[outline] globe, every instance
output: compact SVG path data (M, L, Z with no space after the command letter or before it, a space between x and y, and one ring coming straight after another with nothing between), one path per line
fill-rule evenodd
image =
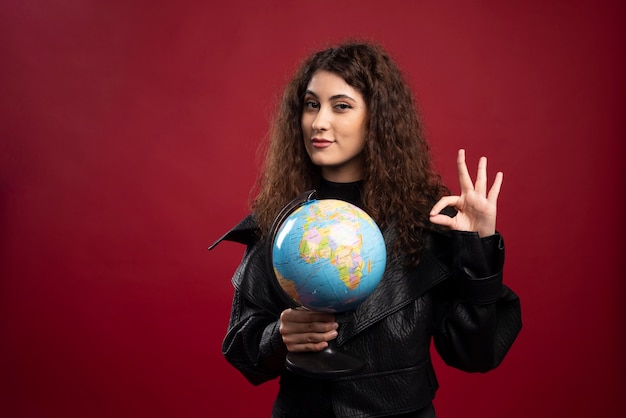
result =
M374 290L382 278L386 263L386 249L383 237L378 227L368 214L358 207L345 201L332 199L308 200L286 217L278 229L272 245L272 263L279 285L294 302L311 310L325 312L342 312L355 310Z

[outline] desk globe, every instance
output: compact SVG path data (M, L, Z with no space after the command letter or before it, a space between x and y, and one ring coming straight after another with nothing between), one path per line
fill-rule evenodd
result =
M315 311L339 314L354 311L374 290L382 278L386 263L386 251L384 239L377 225L362 209L345 201L333 199L311 199L315 192L311 191L291 202L277 217L271 230L271 261L277 284L291 307L300 307ZM333 339L328 348L320 352L288 353L286 360L286 369L313 377L335 377L357 373L365 367L363 360L337 347Z

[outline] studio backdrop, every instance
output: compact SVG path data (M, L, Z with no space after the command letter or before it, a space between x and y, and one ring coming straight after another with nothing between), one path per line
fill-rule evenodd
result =
M466 374L448 367L433 353L441 388L434 403L440 417L626 417L624 275L625 109L625 2L615 0L411 1L181 1L4 0L0 5L0 411L2 417L268 417L277 388L275 381L254 388L221 357L221 346L230 313L233 290L230 280L244 250L239 244L224 243L210 253L206 248L248 213L248 202L260 161L260 153L279 94L299 62L313 50L349 38L372 40L384 46L401 66L417 98L436 166L453 192L458 192L455 162L456 150L465 147L472 172L481 154L489 157L489 172L504 171L497 226L507 242L505 282L521 296L524 328L501 367L487 374Z

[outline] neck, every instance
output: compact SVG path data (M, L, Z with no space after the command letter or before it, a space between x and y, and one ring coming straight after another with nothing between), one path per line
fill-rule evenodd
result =
M323 178L322 178L317 189L317 198L322 199L338 199L347 201L360 207L361 203L360 194L362 185L362 181L346 182L336 182Z
M362 153L342 164L331 166L321 166L321 173L323 178L329 181L337 183L350 183L362 180L364 158Z

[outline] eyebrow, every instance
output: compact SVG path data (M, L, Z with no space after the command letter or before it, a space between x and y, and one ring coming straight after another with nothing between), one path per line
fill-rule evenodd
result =
M357 100L350 96L345 94L338 94L330 97L330 100L332 100L347 99L356 102ZM319 96L312 91L310 90L306 90L305 95L309 95L313 96L319 100Z

